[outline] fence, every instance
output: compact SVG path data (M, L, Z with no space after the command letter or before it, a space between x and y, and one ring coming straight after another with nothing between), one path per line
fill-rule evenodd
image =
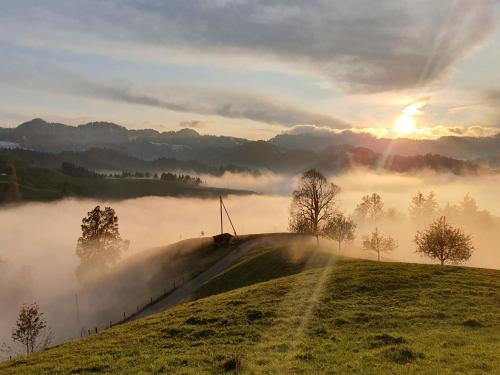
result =
M159 296L155 297L151 296L147 302L143 304L136 306L136 310L131 313L127 315L126 311L124 311L121 319L115 322L110 319L109 324L101 325L101 327L95 326L94 329L88 329L84 327L81 328L80 337L88 336L99 333L99 332L127 322L134 318L135 316L151 306L155 304L172 293L191 279L187 277L183 276L178 279L174 279L170 288L170 289L163 288L162 292Z

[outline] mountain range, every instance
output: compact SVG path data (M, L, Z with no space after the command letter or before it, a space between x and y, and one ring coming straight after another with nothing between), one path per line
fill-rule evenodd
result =
M357 166L388 169L403 172L416 169L448 170L455 173L476 172L483 163L497 168L500 164L500 134L492 137L443 137L435 140L391 139L377 138L369 134L344 131L339 133L326 131L295 134L280 134L269 140L252 141L247 139L225 136L201 135L193 129L183 129L176 131L160 132L150 129L132 130L110 122L95 122L77 126L46 122L41 119L35 119L13 128L0 128L0 147L18 149L3 152L14 153L44 167L52 167L65 160L91 169L112 170L153 170L176 169L218 174L226 170L240 171L249 170L255 171L266 170L278 173L296 174L307 168L317 168L327 173L334 173Z

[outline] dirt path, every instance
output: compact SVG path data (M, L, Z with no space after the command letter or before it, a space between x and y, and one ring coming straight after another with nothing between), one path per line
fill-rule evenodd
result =
M137 320L173 307L183 302L188 301L194 292L207 282L234 264L251 250L257 246L278 245L287 243L294 235L287 234L277 235L276 234L261 237L244 242L217 263L196 277L184 284L170 294L131 317L130 320Z

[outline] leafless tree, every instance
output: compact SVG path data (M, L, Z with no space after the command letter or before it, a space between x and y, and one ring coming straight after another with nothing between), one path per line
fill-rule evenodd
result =
M363 247L365 250L372 251L376 252L378 261L380 261L380 253L385 252L393 251L397 247L397 243L392 237L383 235L379 232L378 228L374 228L376 229L368 236L364 236Z
M12 340L23 345L26 351L26 355L46 347L50 344L52 337L52 333L48 326L43 314L40 310L38 304L35 302L27 306L26 304L21 307L19 315L12 333Z
M305 172L302 176L298 184L297 189L293 191L290 213L289 227L292 232L303 233L314 235L319 243L319 236L322 231L322 227L334 214L337 195L340 193L340 188L333 183L328 181L321 173L314 169Z
M89 273L102 271L107 269L119 260L122 252L128 249L129 241L123 240L120 236L118 225L118 218L111 207L107 207L102 211L100 206L96 206L92 211L88 212L87 216L82 219L82 236L78 239L76 253L80 260L80 265L77 270L77 274L80 278Z
M363 196L360 204L358 204L354 212L354 217L359 221L373 221L375 222L381 219L384 213L384 204L380 195L376 193L371 194Z
M470 236L465 234L460 228L455 228L448 223L444 215L431 224L423 231L418 231L414 240L417 246L416 252L439 260L442 266L447 262L454 264L459 264L469 259L474 251L474 247Z
M323 234L327 237L338 242L338 251L340 254L341 248L341 244L344 242L348 242L353 241L355 237L354 233L355 231L356 225L352 220L341 213L338 213L328 220L323 230Z

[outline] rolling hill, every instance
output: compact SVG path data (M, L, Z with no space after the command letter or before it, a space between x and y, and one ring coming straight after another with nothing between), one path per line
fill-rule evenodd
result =
M204 297L152 316L108 329L98 334L0 364L0 372L5 374L172 373L187 374L237 372L256 374L264 373L465 374L498 373L500 361L500 343L497 338L500 327L500 271L492 270L445 266L377 262L334 257L331 253L314 249L306 244L294 243L284 246L267 245L252 249L236 263L204 285L195 297Z
M146 196L164 196L208 198L231 194L254 194L249 191L217 188L189 184L176 181L168 181L149 179L106 178L96 177L76 177L63 174L58 170L36 167L29 162L15 157L0 155L0 204L19 201L49 201L69 197L84 198L125 199Z

